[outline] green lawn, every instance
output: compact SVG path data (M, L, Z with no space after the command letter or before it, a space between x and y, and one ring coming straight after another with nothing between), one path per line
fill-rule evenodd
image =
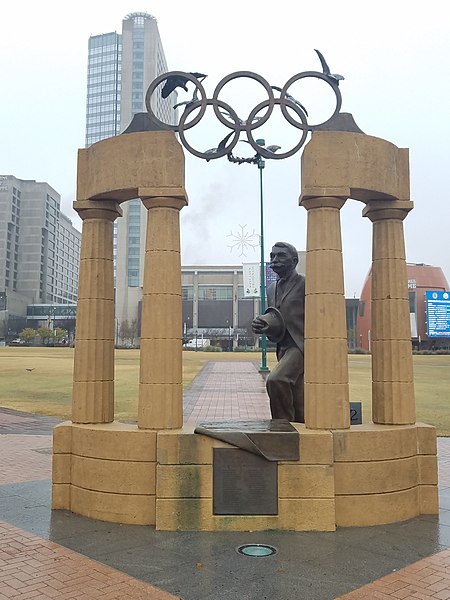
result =
M72 384L73 348L42 348L0 347L0 406L30 412L70 419ZM439 435L450 436L450 355L414 355L414 365L417 420L435 425ZM136 418L139 374L139 350L116 350L116 361L115 417L120 420L132 420ZM363 402L363 422L371 421L371 387L370 380L371 358L367 355L349 355L350 400ZM183 386L187 386L206 362L213 360L244 360L260 362L260 355L256 353L227 353L183 352ZM276 361L274 353L268 353L268 367L272 366Z

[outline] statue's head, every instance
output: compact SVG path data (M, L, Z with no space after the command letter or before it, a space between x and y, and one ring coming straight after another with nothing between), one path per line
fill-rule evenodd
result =
M291 244L284 242L276 242L272 248L270 255L270 265L273 271L280 277L285 277L294 271L298 262L298 253L295 247Z

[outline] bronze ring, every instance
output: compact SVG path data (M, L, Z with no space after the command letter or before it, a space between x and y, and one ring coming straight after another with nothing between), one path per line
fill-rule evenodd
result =
M145 104L151 120L166 130L178 131L179 125L172 125L165 123L156 117L151 107L151 98L158 85L172 76L181 76L194 83L194 84L201 94L201 100L196 101L197 107L200 106L200 110L197 116L192 119L189 123L184 124L184 129L188 129L198 124L202 118L206 110L206 102L207 100L205 91L198 79L189 73L180 71L172 71L158 76L150 85L147 91L145 99Z
M307 126L311 131L329 122L340 111L342 103L342 97L337 83L332 82L328 76L317 71L305 71L292 76L284 85L280 93L280 98L285 98L287 91L292 84L301 79L312 77L323 80L332 88L336 98L336 106L334 111L328 119L321 123ZM290 124L301 129L303 128L303 124L301 125L296 121L292 117L286 109L286 105L281 103L281 110L283 115Z
M189 116L190 112L194 110L200 106L200 100L194 103L185 109L180 119L179 126L179 133L180 139L184 147L197 157L209 160L220 158L231 152L239 140L241 131L239 126L239 119L233 108L226 103L216 99L207 99L205 103L205 111L207 105L211 105L215 108L220 106L222 108L226 110L235 121L237 127L232 127L230 120L228 127L234 131L234 136L231 142L222 149L213 154L196 151L187 141L184 132L185 128L184 125L185 119Z

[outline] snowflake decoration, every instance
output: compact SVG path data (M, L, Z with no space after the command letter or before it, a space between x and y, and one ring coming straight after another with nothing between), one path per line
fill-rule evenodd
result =
M239 250L239 256L246 256L246 252L250 247L254 250L260 245L259 236L254 229L252 233L246 230L246 226L239 225L240 230L236 233L231 232L226 236L232 238L232 243L228 246L230 249L230 253L235 249Z

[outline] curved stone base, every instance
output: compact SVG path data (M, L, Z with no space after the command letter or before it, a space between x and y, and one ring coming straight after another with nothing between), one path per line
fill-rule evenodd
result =
M409 426L387 426L370 424L354 426L349 431L334 431L334 472L336 499L336 526L366 526L401 521L423 514L438 514L438 490L436 429L421 423Z
M80 425L67 422L55 427L53 450L53 509L65 509L92 518L121 523L155 525L158 530L264 530L268 529L333 531L340 526L359 526L376 525L404 520L423 514L437 514L438 507L436 431L434 427L419 423L409 426L356 425L347 430L332 431L307 429L302 425L294 424L300 435L300 460L278 462L278 515L213 515L213 449L232 447L210 437L192 433L194 425L185 425L182 429L166 431L140 430L135 426L116 423L97 425Z
M65 509L90 518L120 523L148 525L155 523L156 447L157 435L155 431L140 430L135 426L118 423L95 425L85 425L66 422L55 427L53 437L53 468L52 509Z

